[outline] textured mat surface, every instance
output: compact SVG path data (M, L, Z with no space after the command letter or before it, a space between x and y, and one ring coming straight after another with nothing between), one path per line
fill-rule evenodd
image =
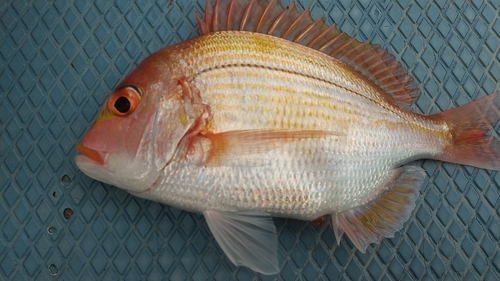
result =
M310 223L295 220L275 219L279 235L280 274L273 276L258 275L246 268L235 268L217 246L202 216L135 198L120 190L90 179L81 173L74 164L75 146L88 128L110 90L145 57L160 48L198 35L194 11L204 9L204 0L196 2L160 0L114 1L51 1L3 0L0 6L0 280L124 280L241 279L318 280L500 280L500 189L500 173L428 160L416 163L425 167L428 177L411 218L394 238L369 247L366 254L361 254L344 238L338 247L330 224L317 228ZM414 76L423 91L413 110L428 114L459 106L499 89L500 71L500 0L317 0L299 0L299 8L310 7L314 18L322 16L352 36L380 44L398 58Z

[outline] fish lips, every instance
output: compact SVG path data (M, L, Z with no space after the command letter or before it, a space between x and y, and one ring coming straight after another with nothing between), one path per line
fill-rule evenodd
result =
M103 153L93 149L86 147L81 143L77 145L76 149L79 154L75 158L75 162L78 168L87 175L92 178L99 180L103 182L108 183L107 177L106 163L107 153Z
M77 145L76 150L82 155L78 155L89 159L95 162L100 165L104 166L105 164L105 156L107 155L102 155L105 153L102 153L93 149L86 147L81 143ZM77 156L77 158L83 158L78 156Z

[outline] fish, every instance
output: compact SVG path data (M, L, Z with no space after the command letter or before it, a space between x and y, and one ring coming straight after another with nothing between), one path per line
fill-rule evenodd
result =
M234 0L217 0L212 7L207 0L204 14L196 16L202 35L162 49L145 58L109 95L94 123L77 146L76 166L89 177L120 188L135 196L203 215L212 234L220 247L234 265L247 267L261 274L279 273L277 233L272 216L312 221L319 224L329 215L337 243L346 235L357 249L364 253L369 245L394 236L411 215L421 186L425 184L426 172L420 166L406 164L418 159L432 159L500 171L500 143L494 128L500 119L500 94L496 92L459 107L428 116L415 113L410 109L419 95L419 87L404 67L381 46L358 40L338 31L335 25L327 25L322 18L313 20L308 9L300 13L293 2L285 8L278 1Z

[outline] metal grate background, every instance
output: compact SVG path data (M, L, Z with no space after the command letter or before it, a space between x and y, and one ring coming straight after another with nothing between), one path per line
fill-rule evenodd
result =
M246 268L235 268L227 259L213 239L202 216L133 197L118 189L90 179L78 171L73 161L76 145L92 122L108 93L122 79L145 57L163 47L198 35L194 11L204 9L204 1L136 0L95 1L57 0L2 0L0 7L0 280L128 280L193 279L336 280L500 280L500 173L428 160L418 162L429 175L412 216L395 238L383 240L381 244L370 246L366 254L361 254L345 239L337 246L330 224L317 228L310 223L295 220L275 219L279 235L280 274L273 276L258 275ZM298 0L299 8L310 7L314 18L322 16L352 36L380 44L398 58L416 78L423 91L415 107L415 111L430 114L461 105L500 88L500 0Z

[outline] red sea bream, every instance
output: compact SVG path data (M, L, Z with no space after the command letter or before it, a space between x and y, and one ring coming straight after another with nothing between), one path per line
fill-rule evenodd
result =
M365 251L369 244L394 235L411 215L420 186L425 182L426 172L420 167L402 165L416 159L429 158L495 170L500 170L500 144L493 128L499 120L500 95L495 93L461 107L430 116L419 115L408 110L418 96L418 88L403 66L379 46L353 39L324 23L322 19L314 21L307 10L299 15L293 3L285 9L277 1L219 0L211 10L208 4L203 19L198 18L202 35L158 51L147 58L112 91L95 123L77 147L76 165L88 176L123 189L134 195L204 215L216 240L232 262L266 274L279 272L277 235L271 216L311 220L330 214L337 243L345 233L359 250Z

